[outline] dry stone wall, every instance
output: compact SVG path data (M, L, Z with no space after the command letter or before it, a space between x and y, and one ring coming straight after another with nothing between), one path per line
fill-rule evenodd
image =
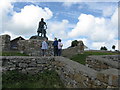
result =
M91 68L85 66L76 62L72 61L69 59L61 57L56 57L55 61L56 59L58 62L58 64L56 64L58 68L57 71L60 76L65 84L67 86L65 87L74 88L105 88L114 87L118 87L119 73L118 74L119 70L114 68L113 68L106 70L101 71L97 71Z
M88 56L86 60L86 66L87 66L94 69L99 71L112 68L119 69L120 67L119 68L120 55L104 55L100 56Z
M3 72L11 70L17 70L23 73L28 74L35 74L39 72L41 72L47 69L50 70L55 68L52 68L52 64L51 64L54 60L54 58L52 57L34 57L24 56L26 57L20 56L6 56L8 57L4 56L2 57L0 57L2 60L2 68Z
M32 39L28 40L22 40L18 41L18 50L22 53L28 54L30 56L42 56L42 52L41 47L42 40ZM48 41L48 45L49 45L47 52L46 51L47 56L49 56L53 55L53 49L52 44L53 42L52 41Z
M30 56L32 57L24 56L2 56L4 57L0 57L0 60L2 60L2 68L3 72L7 71L8 70L17 70L23 73L28 74L35 74L39 72L42 72L47 69L48 70L56 70L56 71L60 77L60 78L67 88L103 88L114 87L118 87L118 69L112 68L106 70L98 71L78 63L67 58L61 57L56 57L52 56L48 57L36 57Z
M0 35L0 47L1 47L3 51L7 51L10 50L10 36L6 34L7 35Z

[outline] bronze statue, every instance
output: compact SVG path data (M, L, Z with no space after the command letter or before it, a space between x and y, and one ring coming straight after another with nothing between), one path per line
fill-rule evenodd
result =
M40 23L39 21L39 26L37 32L39 37L40 32L41 33L41 37L47 37L46 36L46 31L47 27L46 23L45 23L43 18L42 17ZM43 36L43 35L44 35L45 36Z

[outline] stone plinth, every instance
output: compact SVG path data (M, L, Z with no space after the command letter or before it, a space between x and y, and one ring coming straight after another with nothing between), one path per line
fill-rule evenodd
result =
M45 38L49 39L46 37L37 36L33 36L29 38L31 39L42 40L46 39Z

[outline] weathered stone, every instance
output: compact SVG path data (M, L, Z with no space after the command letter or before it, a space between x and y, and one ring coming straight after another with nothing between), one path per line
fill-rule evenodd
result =
M39 72L39 69L37 68L27 68L26 70L28 74L35 74Z
M40 57L20 56L5 56L1 57L0 57L3 62L8 64L3 64L2 69L3 67L3 72L7 71L8 70L13 70L15 69L25 74L35 74L39 72L43 72L45 70L56 70L62 81L66 87L77 88L107 88L107 86L117 87L118 85L118 70L116 69L109 69L101 71L96 71L93 69L88 67L66 58L62 57ZM5 59L6 57L6 60L3 60ZM98 62L97 65L99 65ZM1 58L5 58L3 59ZM93 64L93 61L92 62ZM95 63L94 64L95 66Z
M24 68L28 66L26 63L19 63L19 67L20 67Z
M36 62L32 62L27 65L30 67L36 67L37 66Z
M86 62L87 66L99 71L102 70L111 68L115 68L118 69L119 67L118 62L118 58L115 58L119 56L117 55L104 55L102 56L91 56L87 57Z
M7 51L10 50L10 36L6 34L7 35L0 35L0 39L1 43L0 41L0 46L1 46L3 51Z
M27 74L27 71L24 69L22 69L21 72L25 74Z
M18 50L23 52L24 53L25 53L31 56L42 56L41 44L43 40L33 39L29 39L31 40L19 40L18 43ZM52 54L53 52L53 46L52 45L53 41L48 41L49 45L49 47L46 53L48 56L54 55Z

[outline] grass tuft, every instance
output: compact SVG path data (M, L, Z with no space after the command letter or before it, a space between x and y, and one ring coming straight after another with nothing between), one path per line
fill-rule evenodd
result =
M59 76L58 75L55 71L44 71L43 73L39 73L34 75L28 74L23 74L17 71L7 71L7 72L3 74L2 78L2 82L3 88L63 88L64 86L60 80Z
M15 52L11 51L6 51L8 52L0 52L0 56L29 56L27 54L23 54L18 52L13 51Z

